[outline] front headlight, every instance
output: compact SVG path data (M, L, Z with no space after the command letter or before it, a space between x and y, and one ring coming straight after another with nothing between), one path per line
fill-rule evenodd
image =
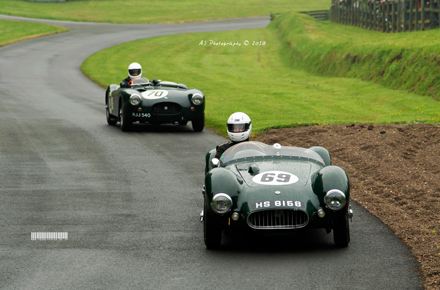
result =
M336 211L340 210L345 206L346 202L346 198L345 195L342 191L335 189L331 189L333 190L328 191L324 198L324 202L329 209Z
M203 104L204 98L201 94L195 93L197 94L193 94L192 98L191 96L191 101L193 104L198 106L199 105Z
M141 98L138 94L132 94L130 97L129 101L131 105L136 106L140 104L142 99Z
M226 213L231 209L232 205L232 200L230 196L224 193L219 193L214 196L211 203L211 208L215 213L222 214Z

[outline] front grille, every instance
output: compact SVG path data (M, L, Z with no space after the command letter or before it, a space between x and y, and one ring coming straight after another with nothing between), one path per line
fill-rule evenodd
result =
M167 102L163 102L165 103L159 103L155 104L152 108L153 114L162 115L180 114L181 110L181 106L179 104L175 103Z
M249 226L254 229L296 229L305 227L308 223L308 214L301 210L282 209L284 210L273 210L259 211L249 214L247 221Z

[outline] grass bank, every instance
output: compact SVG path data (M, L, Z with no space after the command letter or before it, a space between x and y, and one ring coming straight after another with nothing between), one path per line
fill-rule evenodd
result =
M258 16L268 16L272 12L302 11L313 10L330 9L330 0L317 0L313 1L303 0L292 1L288 0L225 0L213 1L195 0L189 1L167 0L152 0L148 1L128 0L104 0L72 1L60 3L40 3L11 0L0 0L0 14L12 15L36 18L92 22L129 23L170 23L189 22L229 18L236 18Z
M68 31L68 29L58 26L27 22L6 20L0 20L0 47L6 45L19 41L40 36L63 32Z
M349 26L336 24L328 21L320 22L304 15L287 13L276 18L272 25L276 27L283 45L282 54L286 56L286 61L290 62L295 67L304 69L315 74L334 77L353 77L377 83L390 88L404 90L423 95L428 95L438 100L440 99L440 58L438 54L440 47L440 29L418 32L412 32L388 34Z
M273 24L268 28L226 32L174 35L141 40L116 46L100 52L88 58L82 65L82 71L104 88L111 83L118 83L126 77L128 64L135 61L144 66L144 77L181 82L189 86L201 89L207 97L206 109L207 117L207 126L224 135L225 121L230 114L236 111L248 112L253 121L254 132L257 134L269 128L288 127L303 125L322 125L344 123L402 123L423 122L436 123L440 122L440 103L427 96L421 96L401 90L391 90L374 83L352 78L320 76L310 73L286 60L285 47L279 39L287 34L283 26ZM320 46L315 49L310 46L310 54L319 55Z

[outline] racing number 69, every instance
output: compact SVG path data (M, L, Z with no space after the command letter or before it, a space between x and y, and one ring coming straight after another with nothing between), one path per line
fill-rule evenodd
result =
M281 173L276 175L277 174L273 173L266 173L262 175L261 182L271 182L275 179L275 175L277 177L276 182L289 182L290 178L290 175Z

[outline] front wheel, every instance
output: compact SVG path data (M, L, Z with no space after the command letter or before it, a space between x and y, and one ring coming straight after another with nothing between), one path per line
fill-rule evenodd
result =
M204 128L205 121L205 117L203 113L203 116L200 117L196 119L192 120L192 124L193 130L197 132L201 132Z
M132 125L132 121L131 120L128 116L125 115L124 111L124 107L121 107L119 112L120 118L120 123L122 131L126 132L130 131Z
M203 218L204 228L204 241L207 248L207 249L212 250L217 249L219 248L221 244L222 232L221 228L216 225L212 220L208 212L208 206L206 201L205 199L204 206L204 214Z
M346 213L343 218L338 220L339 221L335 221L335 225L333 229L334 243L339 247L346 247L348 246L350 242L350 238L349 221L348 214Z

